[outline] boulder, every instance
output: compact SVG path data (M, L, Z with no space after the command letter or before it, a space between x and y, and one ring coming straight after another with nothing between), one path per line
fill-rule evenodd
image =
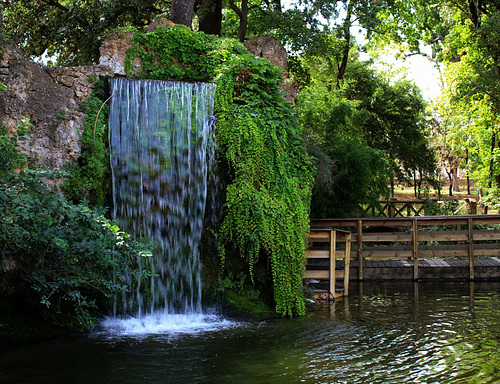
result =
M287 72L287 53L285 48L276 40L272 34L267 34L259 37L246 40L244 44L248 51L256 56L261 57L268 59L271 63L275 65L283 68L286 76Z

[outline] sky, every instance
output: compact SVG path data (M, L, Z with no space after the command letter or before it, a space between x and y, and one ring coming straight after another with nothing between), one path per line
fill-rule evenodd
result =
M406 79L411 80L420 88L424 97L428 101L432 101L441 94L441 82L439 72L435 65L429 58L422 55L415 55L408 57L405 59L396 59L396 50L388 50L386 55L380 57L380 60L375 67L383 70L392 67L392 69L402 71Z

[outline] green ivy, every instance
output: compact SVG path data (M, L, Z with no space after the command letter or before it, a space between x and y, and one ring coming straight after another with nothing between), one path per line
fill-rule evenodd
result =
M82 142L81 153L77 163L65 167L68 173L62 186L62 189L66 197L76 203L82 200L86 200L91 206L104 206L109 205L110 198L106 194L111 188L111 173L109 163L109 149L107 145L107 127L108 107L104 100L104 96L94 92L86 100L82 106L82 110L85 114L86 118L84 126L84 130L81 138ZM102 79L94 85L96 89L103 89L104 85Z
M218 118L216 134L221 168L228 171L222 176L227 186L226 197L218 236L220 261L225 275L219 281L227 281L230 276L239 275L239 271L227 269L240 265L235 259L245 260L247 280L260 285L257 290L264 291L266 278L260 279L255 276L270 274L276 311L283 316L302 315L305 311L302 286L309 219L310 192L312 163L304 151L291 105L284 100L280 87L282 81L280 70L264 59L253 56L238 42L194 32L183 26L167 27L148 33L136 33L133 46L129 51L127 74L131 74L135 56L140 57L142 63L139 77L146 78L217 82L215 112Z
M203 33L194 33L187 27L183 25L177 25L167 28L158 28L154 32L146 33L136 31L133 41L133 45L128 51L126 63L126 70L127 76L134 76L133 62L137 56L142 60L140 78L198 81L213 81L215 74L221 63L233 54L241 54L247 51L244 46L232 39L220 39L213 35L207 35Z

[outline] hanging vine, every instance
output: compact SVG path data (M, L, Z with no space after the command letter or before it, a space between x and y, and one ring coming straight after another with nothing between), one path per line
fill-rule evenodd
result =
M277 312L285 316L302 315L305 311L302 289L305 255L305 250L309 225L310 186L312 181L311 162L303 149L292 107L283 99L280 89L281 75L277 68L264 59L246 53L244 46L234 40L220 39L200 33L192 32L186 27L179 25L149 33L136 33L128 62L132 63L137 55L142 61L140 77L164 79L214 81L217 85L215 104L215 112L218 118L216 134L221 167L228 170L227 175L222 175L227 186L226 197L218 236L220 261L223 267L231 257L241 258L247 267L248 280L255 283L256 267L269 272L273 282L273 295Z

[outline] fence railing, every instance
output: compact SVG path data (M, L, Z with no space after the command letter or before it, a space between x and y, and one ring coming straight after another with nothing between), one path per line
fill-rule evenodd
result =
M401 217L424 216L428 214L427 210L432 209L432 205L439 205L438 199L414 200L401 200L391 199L387 201L379 201L378 204L373 204L359 205L358 209L360 217ZM460 202L460 208L469 214L477 214L477 201L466 199Z
M469 278L474 280L474 257L483 256L500 256L500 224L498 230L495 225L500 223L500 215L457 215L455 216L430 216L395 218L359 218L337 219L317 219L311 220L311 230L324 227L342 228L352 233L351 259L357 257L359 264L359 279L363 281L363 261L379 259L408 259L413 261L413 278L418 280L418 260L424 258L467 258L469 262ZM342 233L338 233L337 242L342 241Z

